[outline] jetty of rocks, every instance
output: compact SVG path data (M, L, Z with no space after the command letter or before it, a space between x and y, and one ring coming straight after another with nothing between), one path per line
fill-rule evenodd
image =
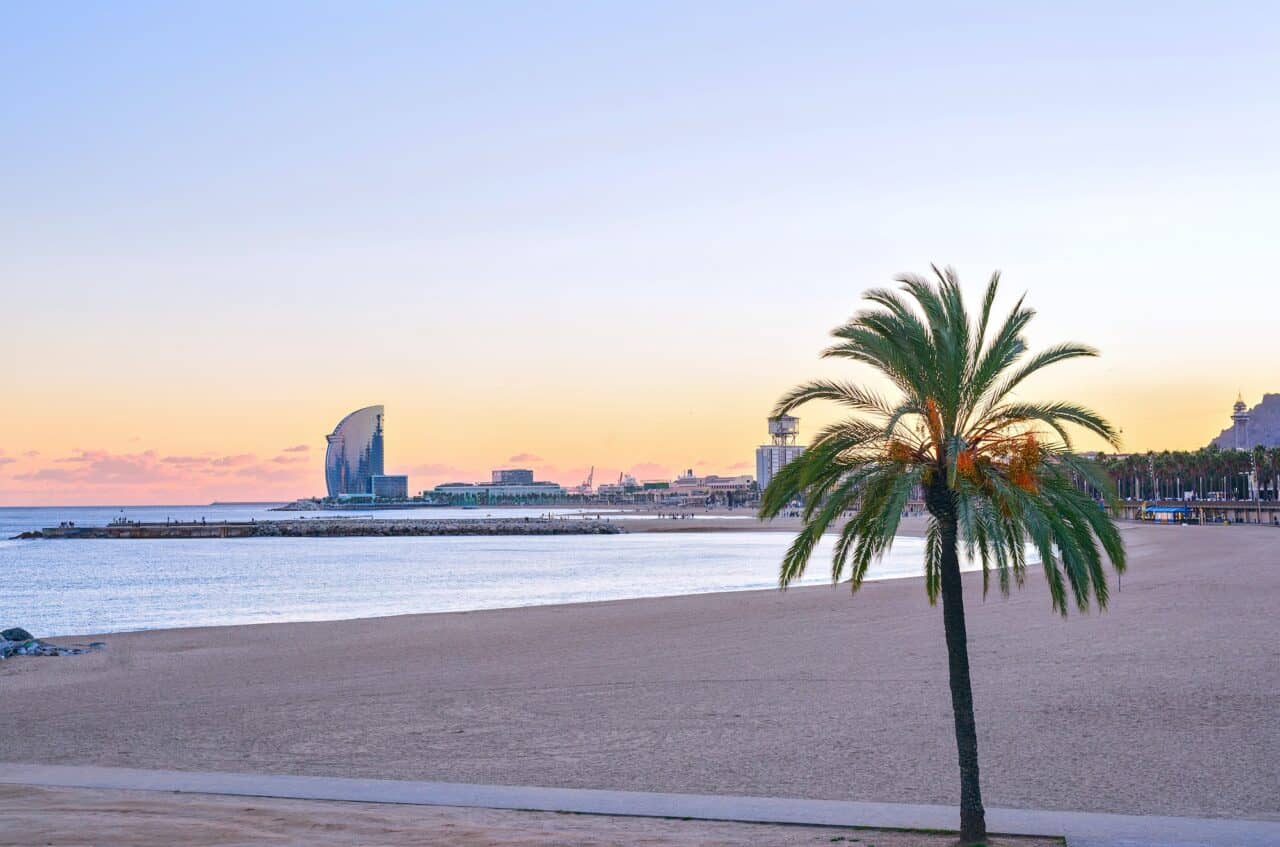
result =
M531 518L429 519L304 518L297 519L243 522L191 522L169 523L114 522L106 526L82 526L67 524L19 534L15 539L177 539L200 538L393 536L475 536L619 534L626 530L612 522L595 519Z

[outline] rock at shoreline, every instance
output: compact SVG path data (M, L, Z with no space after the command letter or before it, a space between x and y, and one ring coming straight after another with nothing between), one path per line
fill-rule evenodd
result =
M105 642L93 642L87 645L59 646L32 637L30 633L21 627L14 627L0 631L0 659L6 659L17 656L59 656L78 655L105 648Z

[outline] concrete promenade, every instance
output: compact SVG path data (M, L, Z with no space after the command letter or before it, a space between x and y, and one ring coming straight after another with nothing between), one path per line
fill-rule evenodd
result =
M154 791L279 798L582 813L590 814L888 829L953 830L958 827L958 809L949 806L620 791L307 776L149 770L107 767L0 763L0 783L54 787ZM986 813L992 834L1066 837L1068 847L1272 847L1280 843L1280 822L993 808Z

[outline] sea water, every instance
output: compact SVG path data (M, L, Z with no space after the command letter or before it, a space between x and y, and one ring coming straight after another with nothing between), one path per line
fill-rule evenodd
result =
M0 540L0 626L23 626L39 636L86 634L191 626L348 619L411 613L442 612L741 590L776 588L779 564L793 536L786 532L719 531L568 536L356 537L141 540ZM5 536L67 520L86 525L106 523L119 509L0 509L0 532ZM236 520L290 517L258 507L153 507L125 509L125 516L137 520ZM888 555L869 569L868 580L921 575L923 541L899 537ZM829 584L830 539L820 545L802 584ZM411 510L414 517L485 516L481 510ZM522 516L525 512L503 509L501 515Z

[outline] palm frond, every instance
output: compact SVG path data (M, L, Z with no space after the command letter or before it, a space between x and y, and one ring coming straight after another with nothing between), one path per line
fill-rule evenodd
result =
M843 381L819 379L802 384L788 391L775 405L772 416L777 417L788 414L802 405L815 401L824 400L837 402L855 411L886 415L891 414L892 408L876 393L849 382Z
M1000 283L999 272L990 276L975 317L967 311L959 278L954 269L931 266L932 276L900 275L897 289L879 288L865 292L866 307L832 332L834 343L821 355L869 366L891 382L900 396L888 399L853 382L825 379L803 383L782 396L773 412L779 416L815 400L834 402L852 415L821 429L803 455L779 471L761 497L760 517L771 518L798 502L804 525L784 557L779 581L786 586L801 576L824 532L839 528L830 566L833 582L847 577L856 591L871 563L891 549L902 513L914 491L927 490L930 516L925 536L924 583L931 603L940 595L943 569L957 567L958 544L983 573L984 593L994 582L1005 595L1024 584L1029 549L1038 553L1053 609L1065 615L1069 607L1106 606L1109 596L1103 565L1107 559L1119 573L1125 569L1124 545L1107 509L1116 496L1109 477L1097 465L1073 452L1072 433L1078 429L1117 444L1117 430L1096 412L1069 401L1036 402L1012 399L1024 383L1053 364L1098 354L1092 347L1070 341L1028 355L1023 333L1036 313L1019 298L1001 322L993 320Z

